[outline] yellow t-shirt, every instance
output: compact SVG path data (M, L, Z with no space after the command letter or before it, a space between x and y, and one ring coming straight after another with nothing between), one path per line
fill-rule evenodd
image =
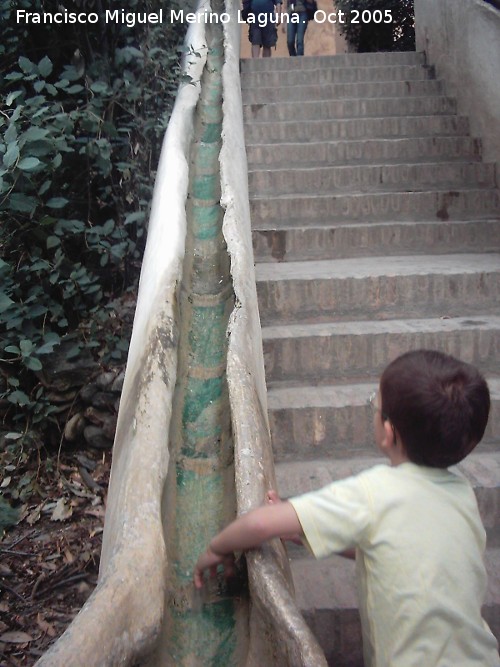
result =
M296 511L310 549L318 558L356 546L357 575L365 667L500 667L500 661L496 639L481 616L487 581L483 558L486 540L473 490L467 481L449 471L405 463L395 467L379 465L360 474L290 500Z

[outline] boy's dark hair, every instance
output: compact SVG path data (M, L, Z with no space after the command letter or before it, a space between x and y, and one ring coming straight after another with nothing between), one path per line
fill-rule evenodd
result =
M490 408L490 397L487 383L476 368L449 355L433 350L416 350L404 354L389 364L383 373L380 381L381 409L384 420L389 419L400 437L409 459L416 464L442 468L456 464L471 452L484 435Z

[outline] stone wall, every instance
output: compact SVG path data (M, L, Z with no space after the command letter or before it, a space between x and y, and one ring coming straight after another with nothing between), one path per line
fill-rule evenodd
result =
M428 64L435 66L437 76L446 82L448 92L458 98L459 112L469 116L472 134L483 139L483 159L497 163L497 179L500 168L500 11L483 0L415 0L416 48L426 53Z

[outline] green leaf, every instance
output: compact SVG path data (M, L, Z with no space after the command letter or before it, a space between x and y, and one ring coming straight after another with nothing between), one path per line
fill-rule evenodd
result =
M37 204L36 200L32 197L19 193L14 193L9 196L8 203L9 209L13 211L30 214L33 214L36 208Z
M19 344L22 356L29 356L33 350L34 346L31 340L24 339L26 340L21 340Z
M13 101L18 97L24 93L20 90L16 90L9 93L5 101L7 106L11 106Z
M5 76L5 79L8 80L13 81L17 81L24 78L23 74L20 72L11 72Z
M32 126L23 133L22 138L26 143L31 142L38 141L46 138L50 130L36 126Z
M74 234L81 233L85 231L85 223L80 220L73 219L69 220L60 220L57 224L55 230L56 234L61 234L67 232Z
M13 166L19 157L19 148L16 141L13 143L9 144L8 148L6 152L3 157L3 163L5 167L9 168Z
M48 180L46 181L45 181L39 189L37 193L41 196L47 192L49 190L52 183L52 181Z
M76 84L66 88L66 92L70 94L75 94L80 92L84 90L83 86L79 85L80 84Z
M46 342L36 350L36 354L41 355L52 353L55 346L60 344L60 337L54 333L55 338L51 340L46 340Z
M24 171L31 171L36 168L42 163L38 158L34 157L28 157L23 159L17 164L18 168Z
M55 198L51 198L46 204L47 206L51 208L58 209L62 208L68 204L70 202L65 198L61 197L57 197Z
M4 138L6 143L9 144L14 143L17 138L18 135L17 128L14 121L13 123L12 119L7 130L5 133Z
M138 221L143 221L145 217L145 212L141 211L137 211L139 212L130 213L126 215L124 222L125 225L131 224Z
M20 518L20 509L11 507L11 506L0 494L0 535L7 528L14 526L17 524Z
M16 346L12 345L5 347L5 352L6 352L10 354L20 355L21 354L21 350Z
M2 313L6 311L14 302L11 298L4 293L0 291L0 313Z
M50 59L46 56L38 63L38 70L41 76L45 77L49 76L52 72L53 68L53 65Z
M29 74L33 73L35 70L35 64L32 62L27 58L23 56L19 56L18 63L21 69L24 73Z
M23 407L30 405L31 402L28 396L24 392L20 390L16 390L7 396L8 401L18 406Z
M109 92L109 89L107 83L101 81L97 81L93 83L92 83L90 87L90 88L94 93L99 94L103 94Z
M73 359L79 355L81 351L80 345L76 345L68 350L65 356L67 360Z
M40 360L35 357L29 357L25 359L24 360L24 365L28 368L33 371L38 371L42 370L43 366Z
M56 236L52 235L47 238L46 245L47 249L50 249L59 246L61 243L60 239Z

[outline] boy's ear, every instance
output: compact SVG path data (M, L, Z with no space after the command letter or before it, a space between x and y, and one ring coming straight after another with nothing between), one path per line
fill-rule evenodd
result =
M382 444L383 448L389 451L395 444L395 432L392 423L388 418L383 421L384 434Z

